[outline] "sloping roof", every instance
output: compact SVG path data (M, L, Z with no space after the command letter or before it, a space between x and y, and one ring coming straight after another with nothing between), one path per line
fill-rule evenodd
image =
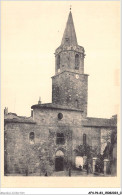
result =
M114 118L109 119L103 118L96 118L88 117L82 121L82 125L88 127L116 127L117 125L117 120Z
M36 109L34 108L42 109L40 108L53 109L57 109L66 110L73 111L84 112L80 109L77 109L73 107L63 106L58 104L48 103L46 104L38 104L31 106L31 109Z
M28 123L31 124L29 123L34 124L36 123L34 122L32 117L30 117L18 116L14 114L15 115L12 115L10 114L12 113L7 113L9 114L5 115L4 119L5 123ZM10 118L10 115L12 116Z
M77 41L74 25L72 15L71 10L68 17L68 19L65 30L63 36L62 40L61 45L66 45L64 44L68 45L67 44L71 46L76 46L77 45Z

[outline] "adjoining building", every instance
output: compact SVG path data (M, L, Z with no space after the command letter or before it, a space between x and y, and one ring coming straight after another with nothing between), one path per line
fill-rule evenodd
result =
M93 168L94 164L93 158L103 154L104 157L103 162L106 158L112 163L111 167L116 167L116 142L112 143L112 136L116 135L117 127L117 119L116 115L109 119L99 118L87 117L88 85L88 74L84 74L84 65L85 51L83 47L78 45L71 11L70 11L61 44L55 51L55 74L52 78L52 103L42 104L40 99L37 105L36 104L31 107L31 117L22 117L18 116L14 113L9 113L5 107L4 118L4 170L5 175L19 174L34 175L52 175L56 172L63 171L67 171L70 169L80 168L85 169L89 158L89 163ZM108 151L108 154L106 156L104 151ZM111 144L111 151L109 147Z

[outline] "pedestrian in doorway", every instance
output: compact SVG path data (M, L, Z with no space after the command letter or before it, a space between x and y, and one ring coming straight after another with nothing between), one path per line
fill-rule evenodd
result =
M88 175L89 173L89 165L88 161L86 166L87 172Z
M46 171L45 176L49 176L48 175Z
M88 165L89 173L92 173L92 167L90 163Z
M25 171L25 175L28 176L28 166Z
M71 168L69 168L69 176L71 176Z

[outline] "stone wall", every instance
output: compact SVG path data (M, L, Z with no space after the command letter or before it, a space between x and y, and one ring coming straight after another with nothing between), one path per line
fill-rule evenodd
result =
M79 137L78 135L77 140L80 144L81 126L82 114L81 112L73 111L62 110L46 109L34 109L34 119L37 123L42 125L42 123L46 124L49 131L49 144L50 156L53 157L53 163L55 160L55 154L57 150L61 150L64 152L65 156L64 155L66 166L65 168L68 168L69 164L72 160L72 152L73 148L74 132L78 130L79 132ZM63 145L57 145L56 142L56 135L58 132L63 133L64 133L65 137L65 144ZM61 113L63 114L63 118L61 119L62 120L58 119L58 114Z
M65 70L72 71L76 73L80 73L83 74L84 72L84 51L83 47L81 52L77 51L76 50L76 46L74 51L72 46L72 48L67 47L69 48L64 47L66 48L63 50L61 49L58 55L56 53L55 64L55 71L56 75L58 73L57 64L57 59L60 54L60 70L61 72ZM77 71L75 68L75 55L78 54L79 56L79 68ZM77 48L82 48L79 46L77 46Z
M34 120L36 124L27 123L14 121L14 122L10 121L5 123L5 170L7 174L25 174L28 170L28 174L44 175L46 171L50 174L55 170L55 155L56 151L61 150L64 152L64 157L65 169L67 169L69 165L67 164L71 161L72 145L72 133L73 129L72 126L75 127L74 120L77 120L77 124L80 124L81 118L81 112L75 112L63 111L63 119L61 120L58 119L57 116L60 110L40 109L42 110L34 109ZM56 145L56 138L57 132L63 132L65 137L65 141L64 145ZM34 140L34 144L30 144L29 136L30 132L34 132L35 136Z
M56 104L63 105L80 109L84 112L84 117L86 117L87 113L87 106L88 80L88 75L82 74L84 75L79 74L79 75L74 74L76 73L66 71L56 76L52 77L52 102Z
M33 164L33 159L36 161L35 164L40 162L39 161L38 157L34 150L32 145L30 145L29 140L29 134L32 130L34 132L36 131L35 126L34 124L15 123L10 122L12 123L6 123L5 128L5 145L4 143L5 148L7 165L7 169L6 172L9 173L25 173L28 165L29 170L32 168ZM33 155L36 155L36 157L34 158L33 157ZM32 162L29 162L30 161Z
M72 111L56 109L42 108L38 109L38 108L33 110L33 117L34 121L38 123L39 124L43 124L49 126L49 125L51 126L55 125L53 126L61 126L61 125L65 126L70 125L70 126L81 125L82 117L83 119L82 114L82 112L76 111ZM63 114L63 117L60 121L58 118L58 114L61 113Z
M25 174L27 171L29 175L33 173L37 175L44 175L47 170L49 175L53 170L55 168L51 165L54 165L54 161L53 163L52 158L49 148L50 149L52 142L53 144L53 140L52 138L50 143L51 131L50 129L50 132L48 127L46 126L34 124L14 123L7 123L5 126L5 151L6 157L5 161L7 162L6 171L7 174L12 173ZM30 132L34 132L35 138L34 137L34 142L33 145L30 141L29 136Z
M64 153L64 169L69 169L70 163L75 164L75 155L74 151L78 146L83 144L83 134L86 134L86 142L96 153L96 155L100 153L103 147L103 135L109 134L110 128L105 128L89 126L85 126L83 121L82 112L76 111L72 111L56 109L42 108L35 108L33 111L33 119L31 119L31 122L20 118L19 120L9 119L5 119L5 145L4 143L5 149L5 174L25 174L28 172L29 175L43 175L47 172L50 176L55 170L55 157L57 151L60 150ZM64 144L57 144L56 139L58 133L63 133L65 141ZM30 142L30 137L29 139L30 132L34 132L34 143ZM58 116L59 112L63 114L63 118L59 120Z

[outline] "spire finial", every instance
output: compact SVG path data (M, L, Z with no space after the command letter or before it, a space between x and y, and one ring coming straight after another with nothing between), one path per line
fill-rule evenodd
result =
M41 97L39 97L38 105L39 104L41 104Z
M71 12L71 7L72 7L70 4L70 10Z

